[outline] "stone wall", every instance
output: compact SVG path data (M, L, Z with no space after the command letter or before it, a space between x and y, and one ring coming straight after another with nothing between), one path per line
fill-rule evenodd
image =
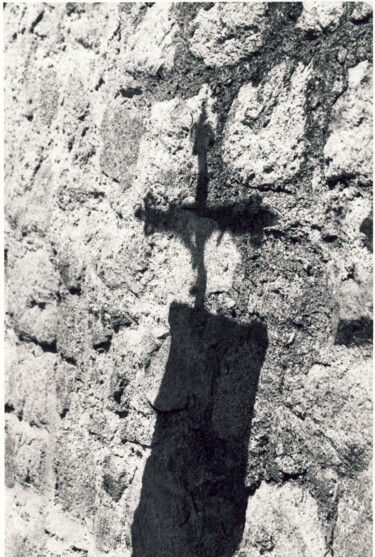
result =
M371 467L372 77L372 11L367 3L157 3L87 4L81 3L5 4L5 179L7 320L6 325L6 407L7 557L261 557L362 557L371 556Z

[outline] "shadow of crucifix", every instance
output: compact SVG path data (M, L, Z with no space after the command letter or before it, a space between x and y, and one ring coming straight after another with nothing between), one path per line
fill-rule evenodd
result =
M146 196L143 206L135 215L144 221L146 235L159 231L174 232L192 253L192 265L196 272L196 281L191 293L195 296L194 307L175 302L170 306L169 321L171 345L167 364L157 397L153 404L157 416L152 449L144 470L141 495L132 526L133 557L230 557L234 554L241 540L245 522L248 493L246 478L248 446L257 387L268 344L267 328L263 321L256 318L244 324L220 315L214 315L205 309L207 276L204 259L205 244L214 231L248 234L256 247L261 244L264 227L274 223L274 217L262 204L258 195L241 204L209 207L207 203L209 179L207 153L215 138L206 116L206 107L203 102L199 119L192 127L193 154L199 160L195 202L188 206L170 207L166 210L158 208L157 199L150 194Z

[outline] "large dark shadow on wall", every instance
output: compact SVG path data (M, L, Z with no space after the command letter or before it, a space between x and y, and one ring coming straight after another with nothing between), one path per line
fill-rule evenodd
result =
M158 414L154 437L154 446L145 468L140 502L136 511L132 527L133 557L228 557L233 555L242 537L248 496L245 484L248 445L255 398L260 372L267 349L267 327L258 320L243 326L223 317L213 315L202 309L190 308L181 304L172 304L169 314L171 345L166 371L154 406Z
M137 216L145 221L145 233L150 234L155 230L176 233L191 252L193 269L197 272L194 307L173 302L169 312L169 320L171 343L168 361L158 395L153 404L157 417L151 453L144 470L141 496L132 527L133 557L229 557L234 554L241 540L244 527L248 493L245 483L248 446L257 387L268 344L267 327L261 320L256 318L243 324L223 316L212 314L205 309L206 273L204 262L204 249L206 241L215 230L249 235L253 244L259 247L263 236L263 227L274 223L274 217L261 203L260 198L254 197L239 206L208 207L206 203L208 187L207 159L206 154L211 138L205 118L204 104L201 117L196 126L192 153L198 156L198 171L196 203L192 206L184 208L169 207L165 211L157 206L157 200L150 195L146 196L143 208L137 211Z

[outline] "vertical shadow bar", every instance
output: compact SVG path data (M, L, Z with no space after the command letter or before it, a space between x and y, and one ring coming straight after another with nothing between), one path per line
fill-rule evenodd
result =
M241 540L245 519L247 496L245 484L248 445L257 386L268 343L266 326L258 320L244 326L223 317L214 316L202 309L192 308L182 304L172 304L169 316L171 347L165 373L155 405L158 415L154 436L155 445L145 467L140 503L135 514L132 529L133 557L228 557L233 555ZM183 400L187 405L181 410Z

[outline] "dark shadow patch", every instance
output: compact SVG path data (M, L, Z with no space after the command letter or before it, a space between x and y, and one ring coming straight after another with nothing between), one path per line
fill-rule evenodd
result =
M120 500L125 489L125 485L123 485L116 479L112 478L108 473L103 476L103 481L102 485L107 494L116 502Z
M370 318L362 317L358 319L348 320L341 320L339 321L335 338L335 344L348 346L357 345L362 345L367 343L371 343L373 335L373 322Z
M63 408L61 412L59 412L60 418L63 419L64 419L69 411L69 408Z
M120 315L116 316L116 315L111 318L111 323L113 330L116 335L120 330L121 328L126 327L131 327L134 323L135 322L130 316L124 315Z
M65 7L67 15L70 16L74 14L80 14L85 12L86 10L86 6L84 3L72 2L68 2Z
M42 348L43 352L47 353L51 353L56 354L58 353L56 341L54 341L50 343L44 342L36 342L36 344L37 344Z
M101 76L98 82L95 87L95 91L98 91L101 86L106 82L104 80Z
M81 295L81 286L79 285L77 286L73 286L68 289L68 290L71 295L75 295L77 296Z
M128 383L128 381L123 377L121 378L119 378L119 379L115 386L113 390L113 398L117 404L121 404L122 397L126 387L127 387Z
M129 411L125 409L126 410L115 410L115 414L119 416L119 418L123 419L127 417L129 415Z
M143 90L141 88L137 87L130 87L126 88L121 88L118 93L117 97L119 93L122 97L126 98L131 99L135 96L138 96L143 94Z
M50 342L45 342L37 340L36 338L29 335L23 331L17 331L16 329L16 333L19 339L19 340L34 344L34 345L38 346L46 353L52 353L57 354L58 352L57 347L56 340L54 340Z
M65 354L61 352L60 355L63 361L64 361L69 364L73 366L77 366L77 362L76 358L66 355Z
M107 337L106 339L94 342L93 347L97 352L101 353L108 352L111 346L112 341L112 337Z
M79 554L87 556L88 555L88 551L81 548L79 548L73 545L72 547L71 545L71 550L74 552L79 553Z
M44 10L42 10L38 15L31 25L29 31L31 32L29 33L34 33L35 29L37 26L42 20L44 16Z
M322 235L322 240L327 243L332 243L336 242L337 239L338 241L338 236L336 233L332 232L323 232Z
M208 207L201 207L197 204L187 206L172 206L165 210L158 207L158 200L149 192L145 197L143 207L138 207L134 215L145 222L144 233L149 235L157 231L173 232L180 236L182 241L189 246L191 242L188 238L189 231L180 224L186 222L188 213L204 218L212 220L223 234L226 230L234 235L249 234L251 245L259 248L264 238L264 228L272 226L277 222L276 215L268 208L262 204L262 197L258 194L253 194L247 199L235 204L219 205Z
M141 498L132 527L133 557L176 557L205 557L209 555L232 556L241 540L244 527L248 493L245 483L248 445L257 386L268 343L266 326L259 319L247 324L240 324L221 316L215 316L204 310L176 303L171 306L169 316L171 335L171 349L164 377L154 405L157 410L157 421L153 440L155 444L144 471Z
M365 218L361 224L360 228L360 232L362 232L365 236L364 243L367 248L370 252L373 252L373 217L372 213L367 217Z

